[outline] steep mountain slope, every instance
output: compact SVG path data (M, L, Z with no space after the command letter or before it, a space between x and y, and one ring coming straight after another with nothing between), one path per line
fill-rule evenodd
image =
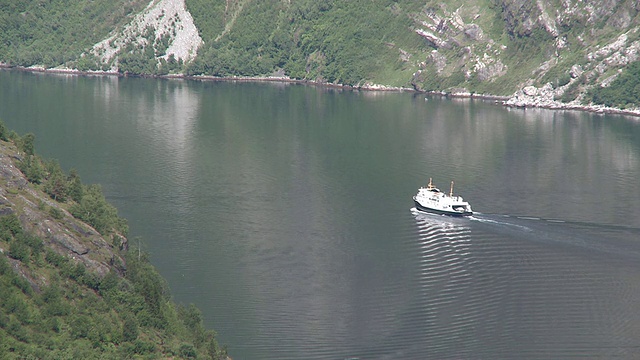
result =
M638 29L639 22L638 13L640 6L636 1L524 1L503 0L497 1L476 2L476 6L468 6L452 1L443 6L436 2L427 5L421 15L423 20L417 31L435 48L412 81L419 87L437 89L457 87L467 91L483 92L507 95L520 88L526 88L519 94L525 102L527 95L538 98L542 95L548 100L555 98L567 101L582 100L588 88L609 86L620 71L633 62L637 61L640 45ZM532 86L544 89L540 91Z
M75 172L65 175L56 161L43 161L33 150L33 134L21 137L7 130L0 121L0 359L98 359L177 358L227 359L226 350L219 347L213 331L204 328L199 310L193 306L187 308L177 305L172 301L165 282L149 262L148 255L138 249L130 252L126 236L127 224L106 201L98 186L84 186Z
M106 1L78 0L73 2L62 0L39 1L31 0L2 0L0 4L0 62L26 66L38 65L46 67L54 67L77 60L79 55L98 41L106 37L113 29L123 25L131 15L142 11L148 0L122 0Z
M619 93L605 89L611 86L631 86L633 82L613 83L638 57L640 34L639 2L632 0L480 0L473 2L458 0L153 0L143 8L139 1L115 1L132 9L129 14L111 15L112 32L104 36L104 24L87 25L92 31L81 34L73 31L60 38L65 56L57 57L58 61L44 61L41 56L18 56L35 48L45 49L37 33L25 31L28 20L38 22L37 30L56 26L56 12L39 8L29 1L12 0L13 5L0 5L0 27L12 30L0 45L0 61L17 65L62 65L83 70L109 69L132 74L156 74L179 73L190 75L236 76L283 76L314 81L360 86L372 83L462 94L513 95L513 105L553 105L555 100L577 103L588 103L594 100L617 106L635 106L640 94L631 90L630 100L618 101ZM78 37L83 48L69 45ZM45 16L34 19L31 15L34 10Z

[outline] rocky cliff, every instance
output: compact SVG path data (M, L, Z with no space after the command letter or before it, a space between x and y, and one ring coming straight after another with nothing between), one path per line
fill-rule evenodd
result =
M416 31L433 48L414 76L412 81L417 88L434 89L434 84L445 86L444 91L463 92L484 92L501 95L512 95L509 104L516 106L560 106L561 102L577 105L583 103L585 92L591 88L609 86L627 65L638 60L640 24L638 14L640 4L636 1L615 1L575 0L547 1L501 0L497 1L479 1L472 5L454 2L429 2L416 19ZM456 76L465 78L450 81Z

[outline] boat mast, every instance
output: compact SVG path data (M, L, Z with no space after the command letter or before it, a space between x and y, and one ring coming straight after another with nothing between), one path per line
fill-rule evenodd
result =
M453 194L454 181L451 181L450 192L451 193L449 194L452 198Z

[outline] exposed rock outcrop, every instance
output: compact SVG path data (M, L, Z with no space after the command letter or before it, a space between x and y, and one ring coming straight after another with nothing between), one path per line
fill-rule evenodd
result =
M109 37L93 46L92 51L104 64L111 63L115 67L117 56L131 44L137 47L152 47L158 58L168 59L171 55L177 60L188 62L195 57L198 49L203 43L192 17L186 8L184 0L152 0L143 12L135 16L131 22L122 29L116 31Z
M20 159L14 146L0 140L0 215L16 214L26 231L42 239L48 248L76 263L83 263L88 270L101 277L107 275L112 268L123 272L125 262L111 241L106 239L90 226L70 215L61 205L39 190L32 187L23 174L16 166L14 162ZM50 213L52 207L62 214L62 218L54 219ZM30 279L25 276L36 287L42 285L38 283L38 279ZM16 268L19 273L29 273ZM120 241L126 242L126 238L119 238ZM20 262L15 262L15 266L20 266ZM0 251L8 250L0 248Z
M600 105L586 105L582 104L578 101L574 101L567 103L555 100L558 96L562 94L563 89L558 89L554 90L550 84L547 84L541 88L537 88L533 86L527 86L522 89L517 91L508 99L502 102L506 106L520 108L544 108L558 110L575 110L599 113L626 114L627 115L640 116L640 109L621 109L608 107Z
M558 3L542 0L498 0L490 11L476 4L466 4L451 11L449 2L427 1L423 12L415 18L416 31L427 40L426 45L434 48L418 66L412 81L415 89L434 88L434 83L447 86L438 90L453 94L457 88L466 87L472 93L478 88L496 88L496 95L505 95L504 90L515 91L507 105L524 107L537 106L560 108L574 108L587 105L590 100L585 94L596 86L609 87L627 65L640 60L640 3L633 0L562 0ZM495 18L504 20L504 33L498 33L495 25ZM478 83L510 84L504 87L477 86Z
M490 82L506 74L508 66L499 59L505 47L498 44L485 33L480 24L471 21L478 20L481 16L476 8L459 7L453 11L448 11L443 4L438 11L431 7L424 11L418 19L416 32L426 40L427 44L435 48L427 58L426 62L419 64L419 71L415 74L412 82L416 88L420 90L420 84L423 80L423 76L433 70L440 78L454 77L463 75L466 80L476 79L482 82ZM453 89L441 89L444 90L453 91Z

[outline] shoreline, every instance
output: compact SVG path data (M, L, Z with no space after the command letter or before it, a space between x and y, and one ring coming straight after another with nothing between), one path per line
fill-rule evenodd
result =
M26 67L20 66L14 66L0 63L0 70L4 70L48 74L56 74L82 76L98 76L144 78L167 79L190 80L201 81L224 82L268 82L309 85L321 87L351 90L379 91L390 92L410 92L423 93L412 88L395 87L373 84L366 84L361 86L357 86L320 82L309 80L294 79L284 76L250 77L241 77L237 76L223 77L207 75L192 75L178 74L156 75L143 74L139 75L129 75L112 71L83 71L75 69L61 68L46 68L39 66Z
M285 76L261 77L220 77L208 75L189 75L179 74L157 75L129 75L111 71L81 71L76 69L58 68L46 68L39 66L25 67L8 65L0 62L0 69L35 73L83 76L137 77L142 78L171 79L222 82L266 82L308 85L327 88L363 91L384 92L410 92L447 98L474 99L489 101L494 101L496 105L524 110L529 109L539 109L589 112L597 114L607 114L640 117L640 108L632 109L623 109L607 107L603 105L587 105L567 103L551 100L538 96L532 96L521 98L522 90L517 91L513 96L505 96L486 94L479 94L468 92L424 91L413 88L395 87L368 83L360 86L327 83L309 80L293 79Z
M559 110L570 111L577 111L588 112L598 114L622 115L627 116L640 117L640 109L632 109L628 110L626 109L612 108L601 105L585 105L556 102L552 103L535 105L528 104L530 105L524 104L521 105L517 104L512 104L506 102L502 105L509 108L524 109L522 110L531 109L543 109L561 111Z

